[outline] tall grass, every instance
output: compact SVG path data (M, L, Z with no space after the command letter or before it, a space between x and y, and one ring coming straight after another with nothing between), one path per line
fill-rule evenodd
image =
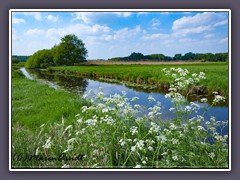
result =
M43 124L33 132L26 131L16 126L13 129L13 137L12 148L13 152L12 162L15 167L44 168L153 168L228 168L228 135L222 135L220 129L227 126L227 121L222 122L218 121L212 116L209 120L204 118L204 112L201 116L196 114L201 107L193 102L188 105L186 98L180 93L189 89L188 86L196 84L205 79L205 72L191 74L187 69L175 68L170 69L163 69L163 73L167 76L171 77L172 83L166 98L171 98L174 105L170 110L175 112L175 117L170 121L166 121L161 118L161 102L157 102L154 106L147 108L135 103L138 96L131 99L126 98L125 92L107 97L101 91L92 98L85 97L89 104L82 106L74 118L74 122L69 124L65 117L59 118L60 121L48 124ZM214 92L215 99L212 103L218 103L226 99ZM150 96L149 99L149 104L156 100ZM25 157L32 157L30 158L21 158L20 153ZM205 98L201 101L206 102Z

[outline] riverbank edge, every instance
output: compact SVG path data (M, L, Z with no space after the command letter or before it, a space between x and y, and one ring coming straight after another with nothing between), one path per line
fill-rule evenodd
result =
M45 84L42 84L37 81L28 79L18 70L12 70L12 99L11 97L12 105L12 110L11 108L12 114L12 125L15 126L19 123L27 128L32 129L38 128L41 124L61 121L63 117L69 124L75 120L75 115L79 113L82 106L84 106L91 103L81 98L79 95L73 94L60 89L58 90L52 88ZM23 123L28 119L32 119L30 117L34 115L29 112L34 112L36 111L41 114L38 119L43 119L42 123L36 122L31 122L27 124ZM43 102L33 101L29 102L28 99L31 99L31 97L38 97ZM42 104L47 104L48 108L46 109L38 109L36 108ZM20 101L25 101L29 103L25 106L19 107L15 105L21 104ZM58 112L58 114L54 116L55 118L52 117L53 112ZM21 113L18 109L15 113L15 108L21 108ZM28 95L23 95L26 91ZM16 94L20 91L22 94ZM68 105L72 104L69 109ZM29 90L28 87L32 87ZM24 117L21 120L21 116ZM16 86L18 88L13 88ZM16 89L16 92L13 90ZM25 117L27 114L27 118Z
M125 81L121 78L118 77L118 79L114 78L114 75L110 74L105 75L99 74L95 72L94 73L90 72L88 73L84 72L84 73L77 71L72 71L68 69L54 69L54 67L50 67L46 69L43 70L50 74L65 75L79 77L86 77L88 78L100 80L104 82L117 83L125 85L129 87L139 87L145 89L149 89L156 90L160 92L168 93L168 90L170 86L170 83L166 81L167 82L155 82L147 83L143 80L145 79L137 78L136 79L129 81ZM209 87L202 85L197 85L199 86L190 87L188 90L189 96L197 96L206 97L210 99L214 98L213 97L213 92L218 92L219 95L226 97L226 98L228 102L228 92L227 92L220 88L216 89L210 89Z

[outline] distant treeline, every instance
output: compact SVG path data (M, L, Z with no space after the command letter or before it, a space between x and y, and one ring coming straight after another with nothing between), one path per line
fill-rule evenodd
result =
M141 53L137 53L133 52L130 56L124 57L118 57L107 59L110 61L174 61L183 60L183 61L187 60L191 60L212 61L212 62L217 61L227 61L228 59L228 53L218 53L214 54L210 53L195 53L189 52L183 55L181 53L177 54L174 55L174 57L166 56L163 54L158 54L144 55Z
M30 56L24 56L14 55L13 54L12 59L16 59L20 61L18 62L26 62L27 60Z

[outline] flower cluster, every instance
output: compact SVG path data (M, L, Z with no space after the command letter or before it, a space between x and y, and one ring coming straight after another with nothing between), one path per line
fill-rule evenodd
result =
M179 68L162 69L166 75L174 79L172 84L166 97L172 99L173 105L169 110L177 115L171 120L164 120L161 116L161 103L157 102L151 95L148 99L152 106L144 109L140 105L136 103L137 97L130 99L126 98L126 94L124 91L122 95L116 94L106 97L102 91L98 92L95 97L91 98L88 106L83 106L80 112L76 116L76 122L68 126L64 119L61 124L53 125L49 128L49 132L44 136L35 152L40 154L47 150L54 155L64 154L73 157L80 154L81 160L76 159L64 160L59 163L59 167L65 168L78 167L89 167L93 168L104 167L119 167L123 168L128 167L137 168L152 167L156 168L183 167L226 167L228 154L228 136L220 133L219 129L222 130L228 123L218 121L213 117L207 118L202 115L197 114L202 107L194 102L187 103L185 96L181 94L181 90L205 78L204 72L190 74L188 70ZM226 99L215 93L214 104ZM201 102L205 103L208 99L202 98ZM84 98L88 99L88 95Z

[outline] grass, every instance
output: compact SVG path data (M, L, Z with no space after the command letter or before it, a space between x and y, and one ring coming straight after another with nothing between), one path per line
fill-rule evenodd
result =
M137 97L130 99L126 98L124 92L122 95L116 94L110 97L105 97L103 93L99 92L94 99L87 99L84 101L73 95L62 91L54 90L37 82L25 79L19 71L14 71L12 81L12 119L13 123L12 130L12 167L17 168L118 168L211 168L228 168L228 135L223 135L216 130L227 126L227 122L219 122L213 116L209 119L204 119L204 112L202 116L194 114L202 107L194 103L187 105L186 100L177 90L185 90L189 83L190 83L182 70L173 70L179 72L177 76L182 77L181 83L172 84L170 92L167 96L172 98L173 106L176 116L170 121L166 121L161 118L161 103L157 103L153 106L147 109L135 103ZM216 94L214 102L219 102L222 98ZM149 104L156 100L150 96L149 98ZM193 81L200 82L196 77ZM199 74L199 79L203 76ZM190 120L190 115L193 115Z
M170 82L171 79L163 74L162 69L172 67L179 67L188 69L190 73L197 73L202 72L206 73L206 80L202 82L202 85L208 88L208 93L210 94L214 91L218 91L221 95L228 96L228 63L197 63L195 64L172 64L150 65L108 65L86 66L73 66L51 67L47 69L51 72L52 71L59 73L92 77L96 78L113 79L119 81L123 81L140 84L153 85L163 86L165 83Z
M70 122L78 112L82 106L86 104L86 101L81 100L80 96L76 95L70 94L62 90L55 90L50 88L46 85L39 84L38 82L29 80L24 77L17 69L12 72L12 123L14 124L18 123L21 125L33 130L41 125L45 123L49 123L61 121L62 116Z

